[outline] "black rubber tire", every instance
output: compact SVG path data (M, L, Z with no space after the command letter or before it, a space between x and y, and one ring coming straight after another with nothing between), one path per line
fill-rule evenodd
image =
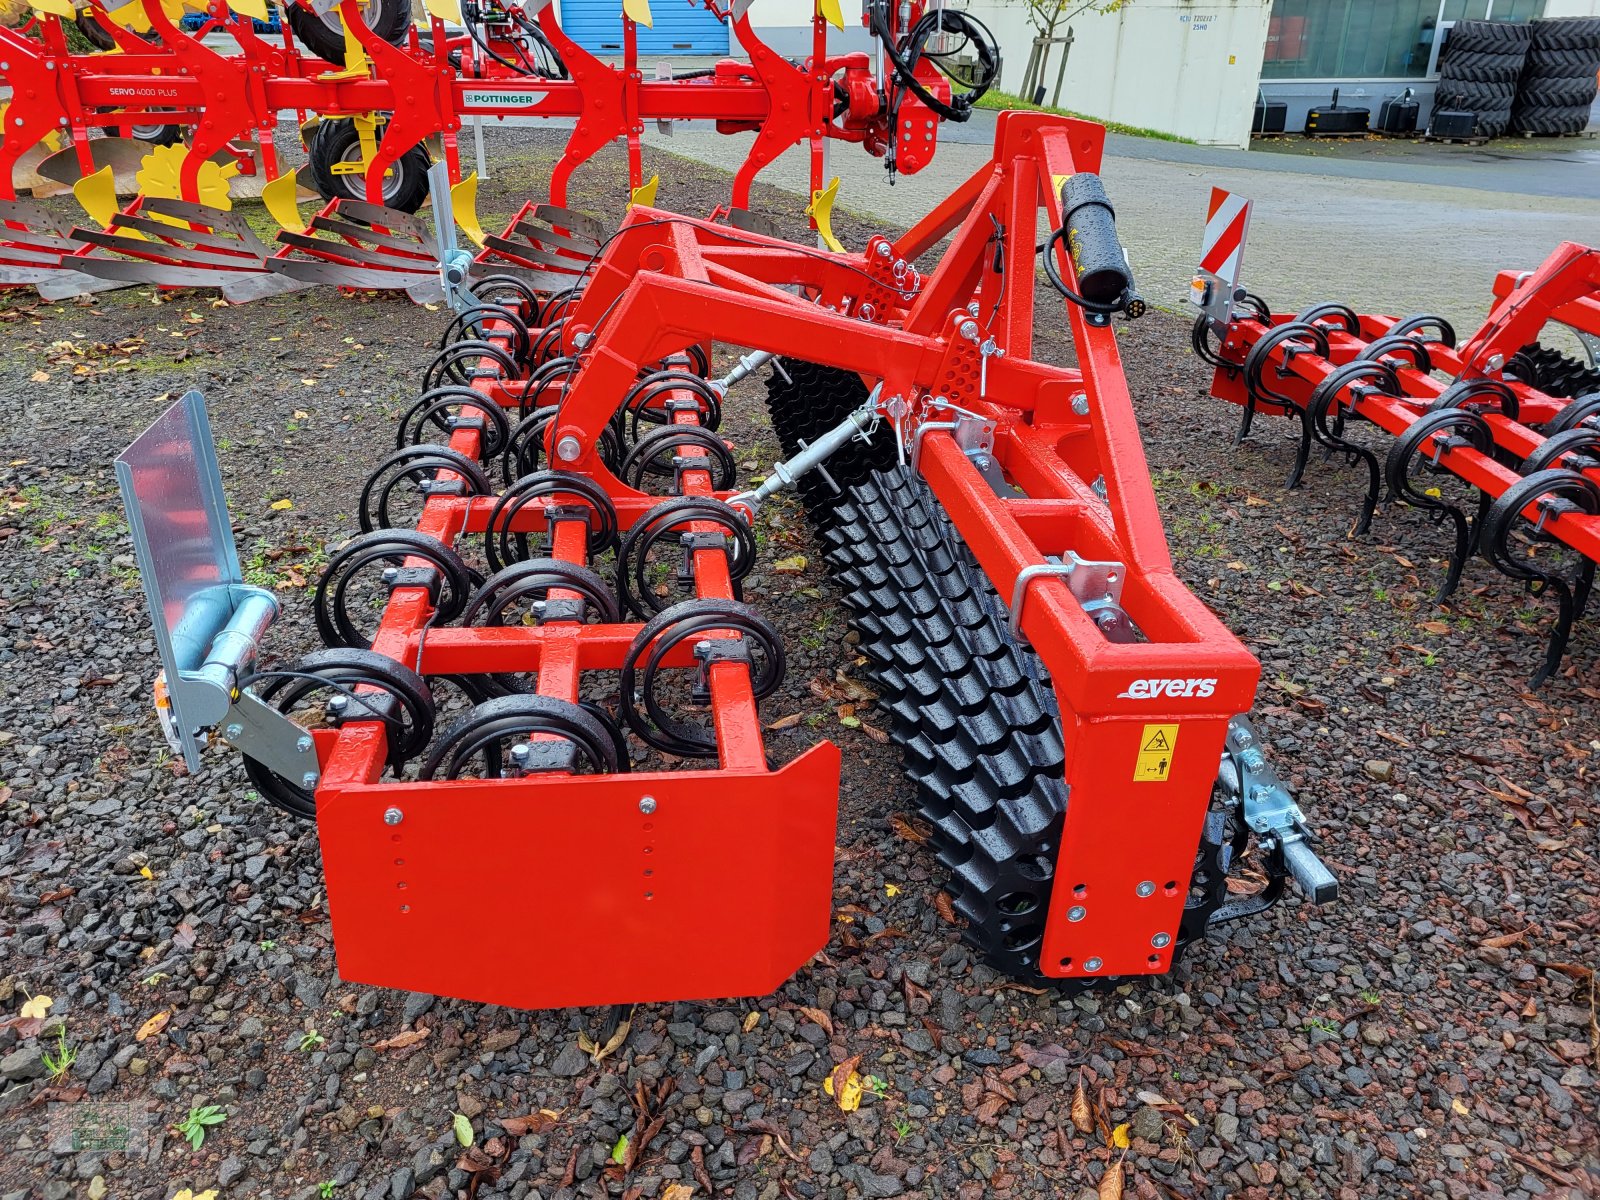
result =
M307 149L312 187L326 199L343 198L366 201L365 176L358 174L334 174L332 165L360 156L359 134L352 118L334 118L320 121ZM427 174L432 162L425 147L419 144L408 149L393 166L383 185L383 205L409 214L418 211L428 194Z
M283 5L283 15L293 33L311 53L327 62L342 66L345 61L345 42L336 8L325 18L296 3L288 2ZM411 8L408 0L367 0L366 13L369 27L385 41L398 46L405 40L411 17Z
M79 11L74 19L80 33L98 50L107 51L115 49L117 43L100 22L88 11Z
M1577 78L1587 73L1592 77L1596 69L1600 69L1600 50L1585 49L1535 48L1529 51L1524 69L1525 76L1544 78Z
M1483 52L1470 52L1450 56L1440 62L1440 76L1442 81L1508 82L1515 83L1522 73L1525 57L1521 54L1498 54Z
M1513 115L1513 126L1518 131L1532 134L1549 136L1578 134L1586 130L1591 114L1590 105L1559 108L1546 108L1540 107L1518 108Z
M183 128L180 124L163 124L137 125L130 128L127 135L155 146L168 146L176 144L182 139ZM116 137L124 136L123 127L112 125L100 127L107 136ZM102 114L112 114L122 110L111 107L102 107L96 110Z
M1533 34L1529 25L1504 22L1474 20L1470 21L1458 21L1450 31L1446 49L1447 55L1468 52L1521 53L1531 45Z
M1572 17L1568 18L1545 18L1530 23L1533 47L1539 49L1600 50L1600 17Z
M1436 108L1451 110L1465 110L1477 113L1494 112L1511 109L1518 85L1513 82L1483 82L1464 80L1441 80L1436 95Z
M1594 73L1583 77L1558 79L1552 78L1531 79L1524 82L1517 95L1517 106L1525 108L1551 108L1592 107L1600 82Z

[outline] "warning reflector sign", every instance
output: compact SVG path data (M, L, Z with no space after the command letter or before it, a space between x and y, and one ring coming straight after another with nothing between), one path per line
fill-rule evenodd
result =
M1167 780L1171 769L1179 728L1178 724L1146 724L1141 735L1133 778L1135 782L1161 782Z

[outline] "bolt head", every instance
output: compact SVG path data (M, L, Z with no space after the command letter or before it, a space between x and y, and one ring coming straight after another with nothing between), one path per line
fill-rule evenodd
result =
M299 752L304 753L311 751L314 745L312 738L308 735L303 735L297 739L296 747Z
M1078 393L1073 396L1071 400L1072 411L1077 415L1087 415L1089 411L1089 403L1086 394L1082 393Z
M1073 906L1068 910L1067 917L1070 922L1078 922L1084 919L1086 915L1086 908L1083 906Z
M230 741L235 740L241 736L243 731L242 724L235 722L227 725L224 729L224 737Z
M1172 939L1169 934L1162 932L1155 935L1151 938L1151 943L1155 948L1160 949L1164 948L1170 944Z
M1098 957L1091 957L1083 963L1084 970L1088 972L1096 972L1100 970L1103 965L1102 959Z
M576 462L581 455L582 448L576 437L569 435L563 437L558 441L556 449L558 457L565 462Z
M1505 356L1501 354L1495 354L1488 359L1486 365L1489 370L1495 372L1502 370L1505 365Z
M642 797L639 802L639 811L643 814L648 815L653 814L656 810L657 802L653 796L646 795Z
M1151 881L1143 881L1137 885L1136 892L1139 897L1146 898L1154 894L1155 890L1155 884Z
M398 807L390 807L385 810L383 817L384 823L389 826L397 826L403 821L403 813Z
M302 775L302 784L304 788L311 790L315 789L319 778L318 773L308 771Z
M979 332L978 324L974 321L968 320L962 322L959 331L962 337L968 340L975 340Z

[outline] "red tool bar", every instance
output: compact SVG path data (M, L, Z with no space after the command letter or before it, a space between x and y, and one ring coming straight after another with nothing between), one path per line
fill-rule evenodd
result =
M1353 398L1347 392L1337 402L1395 435L1403 434L1429 404L1446 390L1447 385L1413 370L1402 369L1396 374L1408 391L1415 389L1420 395L1402 398L1371 392ZM1329 331L1330 359L1311 353L1296 353L1286 363L1279 347L1270 352L1279 374L1273 385L1303 408L1315 387L1342 365L1355 359L1366 344L1358 339ZM1442 446L1431 436L1423 445L1429 455L1438 450L1441 460L1455 474L1495 498L1523 476L1470 446ZM1544 527L1563 542L1592 559L1600 561L1600 516L1576 512L1546 514ZM1524 458L1546 440L1539 434L1498 414L1485 416L1497 443ZM1229 334L1229 342L1239 344L1245 352L1270 331L1254 322L1238 322ZM1214 393L1243 402L1243 386L1237 372L1219 368L1213 386ZM1531 504L1524 514L1535 521L1540 515ZM1555 404L1548 415L1554 415L1561 405ZM1530 390L1519 385L1519 395Z

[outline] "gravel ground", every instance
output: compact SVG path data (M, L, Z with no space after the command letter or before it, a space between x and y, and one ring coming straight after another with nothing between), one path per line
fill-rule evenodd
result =
M1582 626L1565 677L1526 695L1551 608L1475 563L1450 611L1429 603L1444 547L1438 530L1411 513L1381 513L1372 537L1345 536L1356 488L1325 464L1294 494L1278 488L1290 456L1287 425L1267 421L1243 451L1229 447L1235 412L1211 400L1181 321L1157 313L1125 330L1124 347L1180 572L1265 661L1257 720L1318 829L1345 894L1325 912L1290 901L1197 950L1174 978L1073 999L1007 981L975 962L939 911L940 871L905 818L915 803L887 745L843 723L825 684L856 669L845 620L796 509L773 509L767 553L810 557L805 573L753 575L748 597L785 630L792 672L765 716L804 718L772 741L785 756L826 735L845 747L834 933L825 951L769 998L641 1008L625 1046L596 1067L575 1043L597 1013L518 1012L357 986L337 979L313 831L284 820L250 793L235 758L216 752L194 779L168 754L148 707L153 651L109 460L184 388L207 392L244 561L287 600L270 648L285 659L315 647L306 591L324 547L350 534L359 483L384 450L446 317L393 299L315 294L233 309L199 296L126 292L63 308L0 296L1 386L13 400L0 493L0 934L6 951L0 1012L19 1015L30 993L53 998L42 1027L6 1019L0 1040L0 1197L162 1197L215 1187L223 1198L467 1196L792 1197L1093 1196L1111 1161L1105 1131L1127 1123L1126 1195L1149 1197L1583 1196L1598 1188L1593 976L1600 888L1593 803L1598 638ZM504 213L549 144L526 134L506 147L485 209ZM753 387L727 427L742 464L767 463L774 444ZM726 184L712 169L673 163L664 203L705 212ZM876 1081L855 1113L842 1113L821 1087L833 1066L857 1055ZM615 159L583 175L578 206L612 208L623 193ZM123 1120L126 1149L71 1150L91 1111ZM202 1104L225 1114L196 1151L168 1127ZM1080 1083L1095 1120L1080 1134L1069 1110ZM793 227L793 199L766 192L761 203ZM622 1133L636 1139L630 1170L610 1158ZM462 1151L453 1114L468 1122L476 1150ZM47 1078L63 1046L77 1055L57 1080ZM858 246L866 229L846 216L841 235Z

